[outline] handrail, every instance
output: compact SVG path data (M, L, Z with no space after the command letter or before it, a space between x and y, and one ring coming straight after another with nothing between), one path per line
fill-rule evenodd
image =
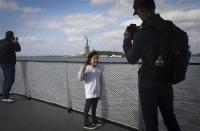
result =
M60 62L77 63L85 63L86 59L86 57L73 57L57 56L33 56L29 57L23 56L25 57L17 57L17 61L21 61L42 62ZM121 64L128 64L127 59L124 57L100 57L100 58L99 62L102 63ZM192 58L191 56L190 63L188 64L193 65L200 65L200 57L197 57L193 56ZM141 61L140 61L138 62L137 63L137 64L141 64Z

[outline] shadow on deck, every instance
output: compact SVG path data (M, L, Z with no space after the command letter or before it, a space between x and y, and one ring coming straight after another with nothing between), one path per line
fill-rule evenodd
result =
M33 99L29 100L25 97L17 95L12 96L17 100L13 103L5 103L0 101L0 131L84 131L83 126L83 116L82 114L75 111L73 111L70 113L64 108L56 106ZM127 131L134 130L106 121L104 125L95 130L99 131Z

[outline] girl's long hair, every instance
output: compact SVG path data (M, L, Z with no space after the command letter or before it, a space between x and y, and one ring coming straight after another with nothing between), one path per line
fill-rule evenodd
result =
M85 64L88 65L92 64L90 62L92 58L94 55L98 55L97 51L93 50L93 51L89 53Z

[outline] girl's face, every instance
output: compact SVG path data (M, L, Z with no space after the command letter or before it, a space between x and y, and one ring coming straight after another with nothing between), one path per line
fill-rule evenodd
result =
M90 62L91 66L95 67L98 63L99 61L99 56L97 55L95 55L91 58Z

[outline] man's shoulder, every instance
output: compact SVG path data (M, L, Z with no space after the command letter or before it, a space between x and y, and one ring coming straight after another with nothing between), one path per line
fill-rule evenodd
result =
M6 43L8 42L4 40L6 39L1 39L0 42L0 46L3 47L7 46L8 44Z
M3 42L4 40L5 39L0 39L0 42Z
M1 38L0 43L9 44L10 42L9 41L5 39L2 39Z
M168 26L169 28L168 24L169 25L173 22L169 20L159 19L161 20L158 20L153 23L152 22L148 24L145 24L141 29L142 32L145 32L149 34L147 35L152 34L161 34L159 33L163 34L161 33L168 31Z
M152 30L151 29L141 28L135 35L135 39L143 39L147 37L152 37L150 36L154 33L150 31Z

